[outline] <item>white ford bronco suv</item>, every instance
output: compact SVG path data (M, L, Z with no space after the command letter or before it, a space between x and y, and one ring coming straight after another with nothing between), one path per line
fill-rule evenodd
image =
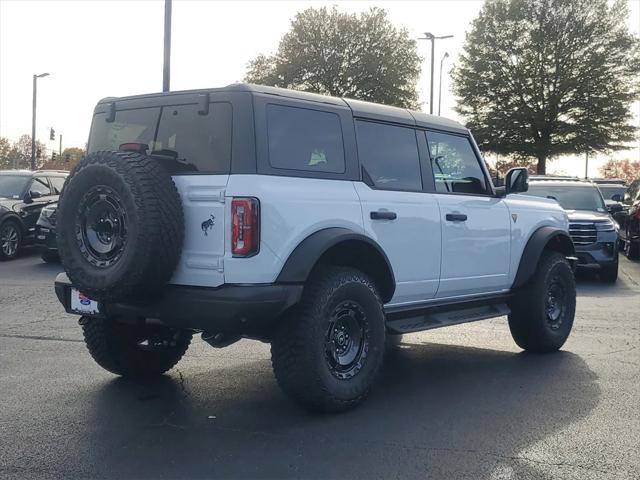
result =
M340 411L360 403L367 395L383 361L386 337L506 315L515 342L526 351L549 352L561 348L571 331L575 311L574 252L565 212L554 200L516 195L527 190L527 170L514 168L506 177L506 187L495 188L470 132L457 122L403 109L276 88L240 84L217 89L102 99L95 108L86 157L74 168L65 185L59 206L57 241L65 272L56 278L55 292L68 313L79 315L88 350L99 365L116 374L137 378L159 375L173 367L185 353L195 332L214 347L225 347L244 337L270 342L276 380L286 393L311 410Z

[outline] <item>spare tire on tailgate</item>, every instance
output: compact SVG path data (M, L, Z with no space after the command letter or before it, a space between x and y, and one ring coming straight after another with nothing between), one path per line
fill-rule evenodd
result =
M73 285L89 297L104 301L115 301L134 296L147 295L157 290L171 278L180 257L184 234L184 220L180 196L168 172L155 160L141 153L127 152L99 151L87 155L73 170L67 180L59 204L57 226L57 242L62 264Z

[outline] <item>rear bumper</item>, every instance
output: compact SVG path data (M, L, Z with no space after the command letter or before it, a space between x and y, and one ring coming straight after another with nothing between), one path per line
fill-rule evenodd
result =
M302 294L303 285L277 284L260 284L258 285L229 285L213 288L167 285L156 295L150 298L114 303L99 303L100 316L104 317L134 319L138 318L153 319L165 325L174 327L207 331L213 333L253 334L258 335L267 330L283 312L298 302ZM55 291L58 298L68 313L80 315L70 309L71 289L72 285L65 273L58 275L55 282Z

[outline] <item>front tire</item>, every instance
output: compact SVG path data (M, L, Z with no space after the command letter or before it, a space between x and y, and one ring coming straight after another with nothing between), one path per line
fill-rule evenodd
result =
M273 368L277 381L285 393L310 410L324 412L342 411L356 406L366 398L382 363L385 346L385 318L381 299L372 281L363 273L355 269L339 267L330 267L316 272L306 287L301 303L286 317L273 339L271 346Z
M83 317L81 321L85 342L92 357L100 366L110 372L124 377L145 378L158 376L175 366L187 350L192 338L192 332L156 325L137 325L120 323L108 318L93 318Z
M619 264L617 260L613 265L607 266L602 268L599 274L601 281L605 283L614 283L617 281Z
M0 260L11 260L16 258L22 245L22 233L20 227L16 221L9 219L0 225Z
M564 255L553 251L545 251L542 255L536 272L531 280L517 295L511 305L511 313L508 318L510 330L514 341L524 350L534 352L551 352L560 349L566 341L571 331L575 315L576 295L574 275L570 266Z

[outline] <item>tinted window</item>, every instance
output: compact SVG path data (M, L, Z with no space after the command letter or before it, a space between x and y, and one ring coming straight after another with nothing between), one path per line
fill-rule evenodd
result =
M605 205L599 190L595 186L569 185L550 185L543 182L535 183L530 183L528 191L523 194L527 195L543 197L555 199L565 210L583 210L605 212Z
M59 195L61 193L63 185L64 185L65 179L64 177L50 177L49 179L53 188L55 194Z
M48 183L46 178L34 178L31 185L29 189L30 192L38 192L42 195L50 195L51 193Z
M356 121L359 160L376 187L384 189L399 190L421 190L422 186L419 157L415 133L415 129L363 121Z
M104 150L109 150L118 151L121 144L128 143L139 143L148 145L152 144L154 137L158 119L160 112L160 108L146 108L141 109L117 111L114 122L106 122L106 115L103 113L95 114L93 122L89 142L89 152Z
M89 151L108 150L120 150L123 144L141 144L148 154L153 156L173 172L227 173L231 170L232 106L228 103L210 103L208 115L198 115L199 105L165 106L161 108L147 108L131 110L117 111L114 122L105 122L106 114L95 114L89 144Z
M230 103L211 103L208 115L199 115L198 111L200 107L196 105L190 105L171 107L163 107L157 137L150 147L152 155L156 154L170 158L174 160L174 166L181 170L214 173L226 173L230 172L232 115Z
M432 169L435 179L436 192L445 192L475 194L487 194L487 188L486 179L471 145L469 140L465 137L433 132L426 132L431 157Z
M345 172L345 164L342 131L339 116L333 113L307 109L274 105L267 105L267 114L269 162L273 168L322 172L341 173Z

